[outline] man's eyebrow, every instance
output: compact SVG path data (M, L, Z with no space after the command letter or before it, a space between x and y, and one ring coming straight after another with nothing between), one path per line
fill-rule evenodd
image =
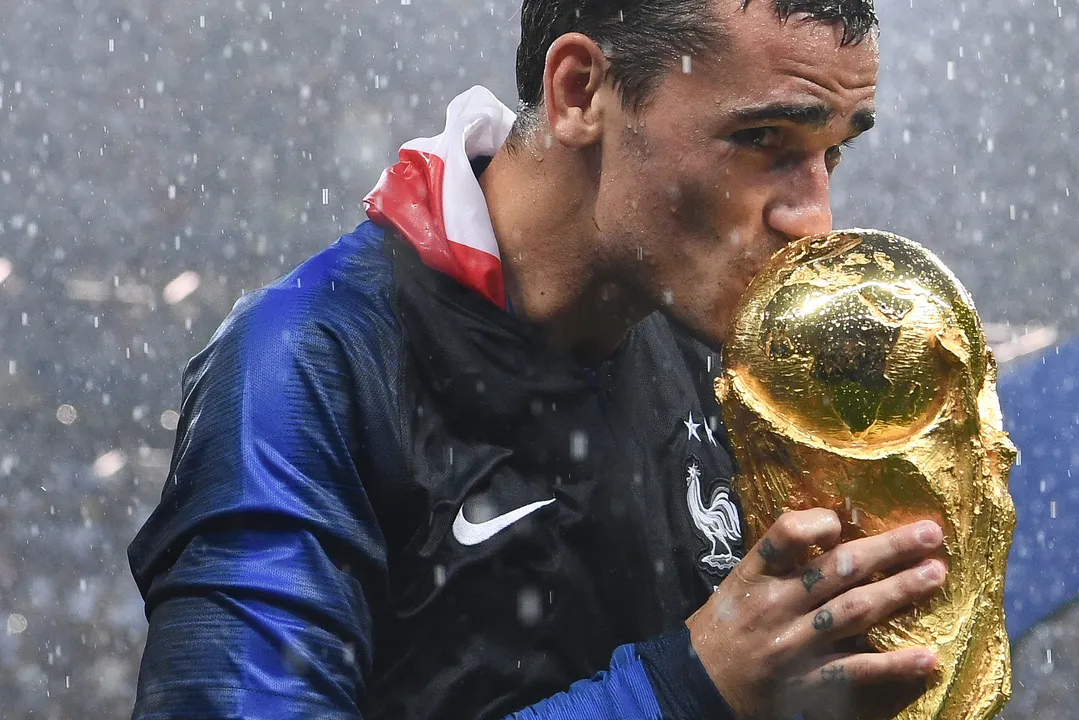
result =
M871 110L860 110L855 112L852 118L851 125L853 130L858 133L865 132L875 126L875 112Z
M779 121L808 126L825 126L834 115L834 111L825 105L811 104L802 105L798 104L774 103L760 106L736 109L733 115L738 121L746 123L771 122Z
M784 122L811 127L823 127L836 115L834 109L822 104L800 104L774 103L760 106L736 109L733 114L735 119L741 123ZM851 128L856 133L863 133L875 125L875 113L871 110L859 110L854 113L851 120Z

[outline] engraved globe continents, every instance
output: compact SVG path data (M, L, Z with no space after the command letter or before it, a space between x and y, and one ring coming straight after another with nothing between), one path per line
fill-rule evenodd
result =
M1003 572L1015 517L1006 482L1015 451L1003 432L995 386L995 366L971 298L959 282L937 258L915 242L876 230L851 230L803 239L779 251L751 283L734 316L716 389L739 467L735 483L742 505L747 541L755 542L784 511L828 507L841 516L846 540L878 533L917 519L935 519L945 531L943 558L950 568L945 590L932 600L869 631L869 641L879 650L928 645L938 650L940 672L926 694L901 711L891 708L884 693L858 712L859 718L896 717L907 719L981 720L992 716L1010 693L1010 671L1002 608Z
M847 232L803 240L782 250L752 284L738 313L725 356L729 368L744 363L754 366L754 372L742 375L763 409L780 413L776 419L840 445L894 441L918 432L938 410L952 375L948 354L954 352L984 356L985 348L981 328L968 294L946 268L923 248L898 236L877 232ZM973 381L981 382L981 367Z

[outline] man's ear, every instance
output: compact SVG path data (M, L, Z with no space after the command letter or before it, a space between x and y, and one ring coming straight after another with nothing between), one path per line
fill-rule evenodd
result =
M574 149L582 148L597 143L602 133L603 106L608 94L601 92L604 86L608 64L601 50L593 40L580 33L567 33L556 39L547 54L543 82L546 114L551 134L563 146Z

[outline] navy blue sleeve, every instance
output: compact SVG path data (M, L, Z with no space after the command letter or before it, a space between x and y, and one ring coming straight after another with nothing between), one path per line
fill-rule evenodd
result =
M637 650L655 693L664 720L694 720L702 717L711 720L735 720L735 714L723 699L704 667L692 645L688 627L683 626L679 631L639 644Z
M511 716L512 720L701 720L735 720L734 714L721 697L692 647L688 627L640 644L620 646L614 653L609 671L600 673L592 679L576 682L566 692L556 695Z
M624 645L615 650L609 670L598 674L590 680L582 680L571 685L568 691L555 695L510 716L514 720L662 720L661 712L643 666L633 645Z
M193 359L184 374L182 411L172 463L160 503L129 549L133 572L146 602L149 630L139 678L134 718L273 718L360 718L372 661L372 606L386 579L386 546L354 459L356 429L363 426L350 371L357 363L314 307L321 297L282 285L243 299L204 351Z

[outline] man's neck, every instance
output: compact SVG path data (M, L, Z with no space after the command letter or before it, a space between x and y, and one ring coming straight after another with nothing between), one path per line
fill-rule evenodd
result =
M504 148L498 152L480 178L500 252L507 292L516 316L545 329L553 345L562 348L584 364L594 364L608 358L618 348L630 326L651 312L623 283L616 280L617 273L602 250L600 231L593 218L591 189L574 183L575 174L560 154L527 147L511 153Z

